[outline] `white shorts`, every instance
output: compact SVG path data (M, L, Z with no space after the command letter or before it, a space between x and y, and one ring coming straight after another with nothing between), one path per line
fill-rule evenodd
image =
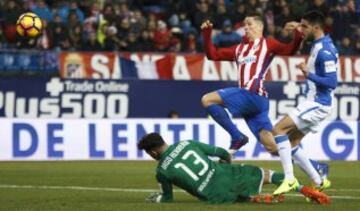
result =
M309 132L311 131L311 132L315 133L319 130L319 126L322 121L331 115L332 106L325 106L316 102L312 101L305 101L297 106L296 108L289 113L290 118L293 120L299 130L305 135Z

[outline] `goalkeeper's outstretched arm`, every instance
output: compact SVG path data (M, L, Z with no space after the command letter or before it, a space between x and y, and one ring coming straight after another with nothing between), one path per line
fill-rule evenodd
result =
M171 202L173 201L173 192L172 183L166 179L167 178L160 173L157 173L156 178L160 185L161 193L152 193L146 198L146 202L158 203Z
M228 162L226 163L231 163L231 159L232 157L229 153L229 152L224 149L220 147L216 147L206 144L199 142L194 141L194 142L206 155L210 156L214 156L219 158L222 160Z

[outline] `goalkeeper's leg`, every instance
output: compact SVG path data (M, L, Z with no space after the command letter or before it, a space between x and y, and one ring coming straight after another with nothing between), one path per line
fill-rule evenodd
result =
M316 202L320 204L329 204L331 201L329 197L324 193L323 193L316 189L308 186L298 185L300 186L295 190L299 192L307 198L309 198ZM274 184L278 186L282 184L285 177L286 176L282 173L271 170L264 169L264 184ZM254 197L253 202L266 202L264 203L280 202L284 201L284 196L282 193L281 195L275 196L270 197L266 195L264 196L260 196Z

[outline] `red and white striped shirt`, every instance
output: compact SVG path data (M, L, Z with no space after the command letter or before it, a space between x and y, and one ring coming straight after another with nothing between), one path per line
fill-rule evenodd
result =
M291 55L295 53L301 44L302 38L302 34L296 30L294 38L291 43L285 44L271 38L266 38L262 37L252 41L243 40L240 44L225 48L215 48L211 39L211 28L207 28L202 31L205 49L208 59L213 60L219 60L236 61L239 72L239 87L243 88L262 96L267 96L267 93L264 87L263 82L269 68L270 63L275 55Z

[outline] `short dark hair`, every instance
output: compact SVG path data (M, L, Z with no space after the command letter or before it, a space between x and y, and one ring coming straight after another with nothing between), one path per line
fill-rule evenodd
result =
M155 132L151 133L150 133L142 137L138 143L138 145L137 145L139 150L143 150L148 151L158 147L160 147L165 144L165 142L161 136L161 135Z
M323 30L325 26L325 18L323 14L321 12L313 10L306 13L302 18L303 19L307 21L312 25L318 24Z
M260 13L256 12L252 12L254 13L250 13L245 16L248 17L253 17L255 20L261 22L264 26L265 20L264 22L264 18Z

